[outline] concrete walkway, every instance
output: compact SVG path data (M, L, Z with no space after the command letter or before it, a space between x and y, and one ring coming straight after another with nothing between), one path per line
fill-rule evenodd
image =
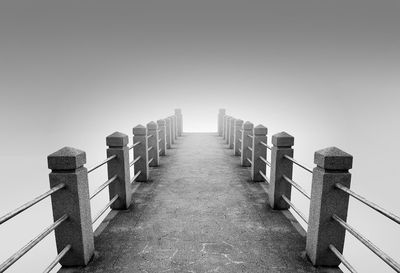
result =
M233 152L214 134L185 134L161 161L161 166L151 170L152 181L141 184L134 194L134 200L131 209L117 213L95 240L96 253L94 258L86 268L78 270L60 270L64 272L149 272L225 272L229 273L238 272L338 272L325 269L315 269L304 256L305 239L295 228L289 219L281 212L271 210L267 203L267 196L261 184L249 182L250 175L249 170L240 166L238 157L233 156Z

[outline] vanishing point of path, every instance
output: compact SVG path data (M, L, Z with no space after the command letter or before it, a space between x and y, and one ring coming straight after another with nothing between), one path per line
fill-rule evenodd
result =
M304 254L305 239L295 228L290 221L282 212L271 210L267 202L267 195L260 183L251 182L249 170L240 166L239 161L216 134L184 134L162 160L160 167L151 170L151 182L141 183L133 195L133 204L129 210L119 212L112 218L102 232L95 237L96 255L86 268L79 270L60 270L64 272L116 272L120 273L137 272L149 273L160 272L224 272L228 273L241 272L329 272L314 268L306 259Z

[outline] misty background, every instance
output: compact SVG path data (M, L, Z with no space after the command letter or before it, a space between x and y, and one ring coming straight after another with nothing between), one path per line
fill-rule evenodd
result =
M226 108L228 115L268 126L270 135L284 130L295 137L295 158L313 168L313 151L335 145L354 156L352 189L400 216L398 170L399 166L400 104L400 1L343 0L331 1L314 0L246 1L226 0L176 1L172 0L110 1L99 0L41 1L2 0L0 4L0 108L1 142L0 163L1 169L0 216L49 189L47 155L67 145L87 151L88 167L105 158L105 137L117 130L132 136L132 127L172 115L174 108L182 108L185 132L216 132L218 108ZM0 262L4 260L53 222L49 198L0 227ZM351 199L348 222L394 258L400 262L399 226ZM344 254L359 272L394 272L348 233ZM40 272L57 255L52 234L6 272ZM94 175L88 175L91 192L107 179L104 167ZM295 167L294 180L310 191L311 176ZM96 214L106 203L108 197L106 191L93 202L92 215ZM308 202L296 192L293 196L294 203L308 216Z

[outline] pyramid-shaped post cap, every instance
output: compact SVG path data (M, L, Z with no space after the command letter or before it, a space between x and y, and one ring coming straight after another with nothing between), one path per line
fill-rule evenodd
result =
M235 119L235 126L242 126L243 124L243 120L239 119Z
M257 125L254 129L254 135L267 135L268 131L267 127L264 126L260 124L261 125Z
M343 151L336 147L327 147L329 148L322 149L315 152L314 157L314 163L318 166L325 169L330 170L342 170L346 171L352 168L353 156Z
M254 126L253 123L252 123L248 121L246 121L243 125L243 129L246 130L253 129Z
M86 153L83 151L70 147L65 147L51 154L47 157L48 164L48 168L52 170L73 170L83 166L86 162Z
M181 115L182 113L181 109L180 108L176 108L178 109L175 109L175 114L177 115Z
M283 147L290 147L294 145L294 137L289 134L285 132L279 132L281 133L274 134L272 137L272 143L274 146Z
M219 110L219 114L225 114L226 113L226 109L222 108L220 109Z
M133 128L133 134L136 135L146 135L147 133L147 128L140 124L138 125L137 126Z
M106 145L110 147L120 147L125 146L127 145L129 141L128 139L128 135L126 135L120 132L114 132L114 133L106 137Z
M147 129L150 130L154 130L158 129L158 127L157 123L154 122L154 121L150 121L152 122L147 123Z
M160 126L165 126L166 122L164 119L159 119L161 120L157 120L157 124Z

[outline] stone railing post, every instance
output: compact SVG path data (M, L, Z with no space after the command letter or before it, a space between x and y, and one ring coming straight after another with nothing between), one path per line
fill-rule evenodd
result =
M230 149L233 149L234 147L234 130L235 126L234 128L235 121L236 119L235 118L231 118L229 126L229 135L228 144Z
M345 229L338 223L331 218L335 214L345 221L347 217L349 198L348 194L340 190L335 189L335 184L339 183L350 189L351 177L349 171L352 167L353 157L341 150L335 147L331 147L322 150L316 151L314 157L314 162L317 166L313 170L312 186L306 246L306 252L312 263L317 266L338 266L340 261L329 248L330 244L334 245L337 250L342 253L345 239Z
M128 136L120 132L116 132L106 137L106 143L109 148L107 150L107 157L111 156L116 155L117 157L107 163L108 167L108 179L110 179L116 175L117 175L117 179L109 185L109 193L110 201L118 193L118 199L111 205L111 209L118 210L123 210L129 208L131 201L130 169L129 162L129 149L127 146L129 140Z
M63 189L58 191L51 195L52 208L54 221L56 221L66 214L68 215L68 219L55 230L55 235L58 254L68 245L71 245L71 250L60 260L60 264L64 266L82 266L87 265L94 253L94 238L92 225L87 169L83 166L86 162L86 155L83 151L68 147L65 147L60 150L48 156L48 168L52 170L49 175L50 187L54 187L62 183L67 186Z
M241 149L241 165L244 167L250 167L251 165L250 161L252 157L252 151L250 150L252 146L252 137L249 137L249 135L252 135L254 126L251 122L247 121L242 125L242 133L241 140L242 138Z
M292 148L294 144L294 137L290 135L285 132L281 132L272 136L272 145L273 143L271 154L271 171L270 176L269 195L269 199L270 205L273 209L278 210L286 210L290 207L281 196L284 195L290 200L291 198L291 185L283 178L283 174L292 180L293 163L289 160L283 156L286 155L293 157L294 152Z
M133 149L134 158L135 160L139 157L141 158L134 163L134 174L136 175L140 172L138 176L135 181L140 182L144 182L148 181L149 176L148 159L148 145L147 132L147 128L142 125L138 125L133 128L133 144L138 143Z
M166 147L167 149L171 149L172 140L171 135L171 120L170 118L166 118L165 121L165 123L166 127L165 125L166 142Z
M230 134L230 129L231 121L233 118L234 117L228 116L226 122L226 144L230 145L229 144Z
M242 132L241 132L243 124L243 120L237 119L235 119L234 130L234 155L236 156L240 156L241 142Z
M148 142L148 150L149 166L151 167L155 167L159 166L159 154L158 129L158 125L153 121L152 121L147 124Z
M229 116L227 115L225 115L223 121L223 140L227 140L227 121Z
M181 109L175 109L175 115L177 119L177 136L181 137L183 132L183 118Z
M175 143L174 128L174 120L173 116L171 116L167 118L170 120L170 137L171 145Z
M159 130L159 141L158 139L159 145L159 150L160 148L159 155L161 156L165 156L166 154L166 124L165 120L162 119L157 121L158 126Z
M223 119L225 115L226 111L225 109L219 109L218 118L218 136L223 136Z
M178 138L178 123L177 116L175 115L171 116L173 117L173 123L174 127L173 125L174 133L174 140L177 140Z
M260 173L260 171L266 175L266 164L260 157L267 159L267 149L261 142L267 143L267 137L268 129L262 125L257 125L253 130L253 143L252 147L253 151L252 156L252 162L253 162L251 170L251 177L254 182L261 182L265 180Z

